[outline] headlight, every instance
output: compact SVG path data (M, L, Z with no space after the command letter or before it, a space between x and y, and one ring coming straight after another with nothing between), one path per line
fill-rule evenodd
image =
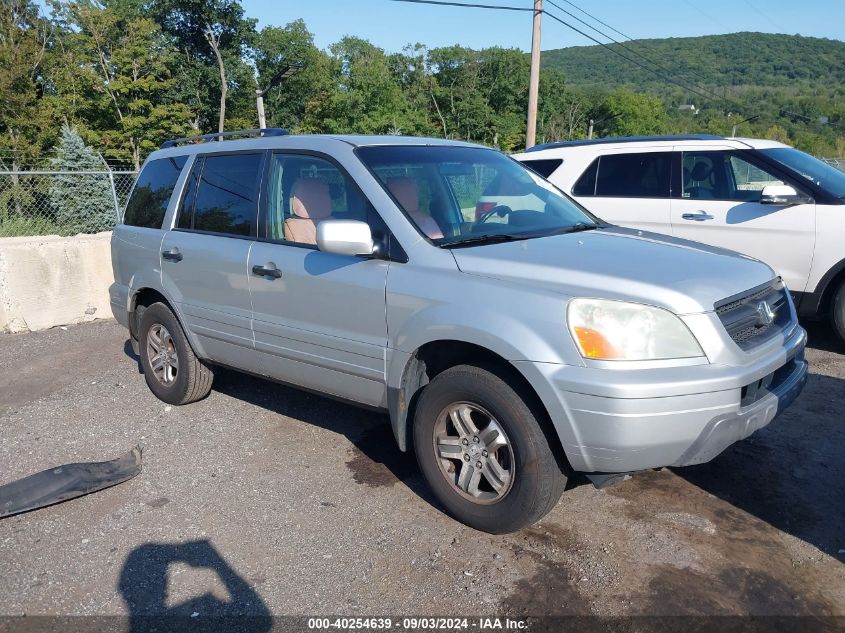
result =
M567 318L569 328L583 358L603 360L651 360L699 357L704 355L697 341L683 322L675 315L667 310L640 304L609 300L589 299L574 299L569 303Z

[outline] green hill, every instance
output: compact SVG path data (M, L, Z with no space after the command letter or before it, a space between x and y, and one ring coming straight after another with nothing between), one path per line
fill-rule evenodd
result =
M562 71L571 89L594 101L602 94L621 89L655 95L662 101L663 112L669 118L664 130L675 132L713 132L727 135L735 124L748 117L756 117L752 122L739 124L738 135L772 138L790 143L818 155L839 156L845 152L845 41L789 35L754 33L736 33L701 37L633 40L608 46L645 66L656 68L638 54L657 64L660 77L598 45L543 51L543 67ZM697 109L678 109L682 104L692 104Z
M636 40L608 45L624 55L634 58L633 51L650 59L666 69L659 71L685 84L694 83L708 88L731 87L783 88L790 91L809 86L825 89L837 88L841 91L845 82L845 41L798 36L744 32L731 34L698 37ZM543 52L543 66L562 70L570 83L576 85L629 86L635 89L663 88L666 83L651 73L625 60L599 45L548 50ZM642 58L636 57L638 61L648 65Z

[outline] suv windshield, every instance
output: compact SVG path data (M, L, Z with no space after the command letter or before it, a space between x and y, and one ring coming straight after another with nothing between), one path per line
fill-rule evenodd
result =
M358 148L358 155L422 233L439 246L448 246L532 238L573 231L589 230L600 226L599 221L580 207L552 185L519 163L492 149L443 146L384 146Z
M806 178L835 196L841 198L845 198L845 173L834 167L814 157L794 148L771 148L771 149L758 150L764 155L782 164Z

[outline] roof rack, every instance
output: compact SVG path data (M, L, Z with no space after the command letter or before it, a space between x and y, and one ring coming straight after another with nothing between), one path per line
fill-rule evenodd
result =
M290 134L287 130L280 128L264 128L260 129L236 130L212 133L194 136L170 139L162 143L160 149L175 147L181 144L218 141L225 137L232 137L236 136L241 137L251 136L266 137L282 136Z
M573 147L598 144L609 144L633 142L666 141L709 140L723 140L725 137L709 134L680 134L678 135L662 135L644 136L612 137L592 139L554 142L532 146L526 150L527 152L540 151L546 149L562 147Z

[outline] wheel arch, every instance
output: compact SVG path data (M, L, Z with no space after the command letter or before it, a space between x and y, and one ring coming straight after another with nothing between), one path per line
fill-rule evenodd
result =
M813 292L803 297L799 309L800 313L807 315L822 317L830 313L832 306L832 301L835 294L840 285L845 282L845 259L842 259L831 267L822 277Z
M473 342L453 339L439 339L430 341L418 347L405 361L397 387L388 387L388 409L395 438L401 451L409 451L412 445L413 419L416 403L423 389L436 375L456 365L469 364L479 365L492 371L505 380L521 395L534 413L553 450L562 470L566 471L569 467L562 443L543 400L519 367L495 351Z
M171 310L185 335L187 341L195 355L199 358L206 358L204 351L194 338L192 334L185 326L184 319L174 304L159 290L151 286L145 286L133 291L129 299L129 324L130 336L133 346L137 346L139 335L138 331L140 318L142 311L138 307L146 307L160 301Z

